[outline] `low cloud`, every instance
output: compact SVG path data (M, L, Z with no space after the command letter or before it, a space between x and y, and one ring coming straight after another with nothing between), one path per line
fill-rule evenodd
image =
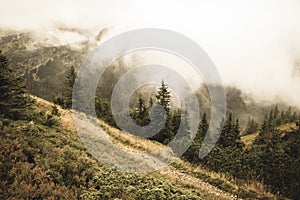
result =
M1 29L35 30L36 33L40 33L40 39L51 38L43 42L63 44L71 44L75 48L80 48L82 44L91 42L95 44L106 35L110 36L118 33L136 28L154 27L174 30L189 37L201 45L215 63L225 84L233 84L248 92L252 92L257 100L269 100L282 99L292 104L299 104L300 94L299 90L300 80L300 41L299 37L300 29L300 2L296 0L289 0L285 1L275 0L258 1L260 0L246 1L231 0L227 1L215 0L209 1L198 1L194 0L187 2L162 1L154 0L149 2L134 0L125 1L119 0L106 1L102 0L73 1L67 0L55 0L49 1L29 0L25 2L20 0L2 0L0 4L0 25ZM108 32L104 27L110 27Z

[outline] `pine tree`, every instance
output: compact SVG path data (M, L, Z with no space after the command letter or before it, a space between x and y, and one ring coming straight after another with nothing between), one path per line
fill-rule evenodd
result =
M163 119L166 117L163 112L157 104L154 104L151 110L150 115L151 119L150 128L152 134L156 133L157 134L150 138L157 141L162 142L164 139L162 135L162 130L163 130L165 125Z
M293 121L291 120L292 118L292 108L290 107L286 110L285 114L285 118L286 118L285 122L288 122L286 123Z
M165 81L162 81L161 86L158 90L157 95L156 93L156 98L159 105L163 106L169 116L170 113L170 97L171 99L170 91L168 91L168 86L163 82Z
M240 132L239 121L237 118L234 122L234 120L231 112L228 117L225 121L224 126L221 133L221 136L218 142L222 147L239 147L239 148L243 146L243 145L240 139Z
M98 96L99 97L95 98L95 108L97 117L103 120L110 125L116 127L116 123L114 119L114 117L112 113L111 105L109 100Z
M280 121L281 123L285 123L285 112L283 111L281 111L280 117Z
M272 108L269 114L269 118L268 116L269 123L273 123L272 122L274 118L273 110Z
M174 137L174 133L172 132L173 128L171 117L170 107L170 103L171 97L169 89L168 91L168 86L162 80L161 88L160 86L156 95L157 103L163 107L165 109L166 113L166 120L164 128L157 134L152 138L164 144L165 144L169 143L173 138Z
M65 82L64 99L64 106L67 108L71 108L72 106L73 89L76 78L76 74L74 66L71 66L71 67L67 73Z
M173 140L172 149L175 155L179 155L181 156L183 152L185 152L189 147L185 145L191 143L193 138L192 137L190 123L190 118L188 111L186 107L184 107L179 110L181 110L180 119L181 119L179 125L178 130L175 132L173 132L177 139Z
M293 122L297 121L298 116L297 112L293 112L292 119L291 117L291 122Z
M204 113L202 117L199 125L198 132L199 138L196 137L195 140L199 140L199 142L202 142L208 130L209 126L206 113Z
M234 125L233 130L232 136L233 140L232 138L233 142L233 146L235 146L239 148L245 147L244 146L244 145L242 141L241 142L240 131L239 119L237 118Z
M208 130L209 126L206 113L204 113L199 124L197 133L191 145L188 149L182 156L190 162L192 162L196 163L200 161L199 158L199 151L201 147L203 144L203 140Z
M150 122L148 109L145 104L145 102L141 94L139 94L138 102L135 110L134 116L133 116L137 124L141 126L145 126Z
M180 114L180 120L178 125L178 131L172 133L177 134L177 138L185 137L186 139L190 140L191 138L191 133L189 121L190 121L188 113L187 108L182 108ZM174 124L172 124L173 126L174 128Z
M279 116L279 110L277 104L274 109L273 116L273 117L276 122Z
M230 146L231 144L231 134L230 136L233 126L233 122L232 113L230 113L226 119L222 130L221 133L221 135L218 142L221 146L226 147Z
M181 113L182 115L181 109L178 109L174 111L172 118L172 121L173 129L172 131L175 135L178 130L180 125L181 119Z
M270 131L270 127L269 127L266 119L265 119L262 124L259 131L259 135L256 138L254 142L254 144L258 145L265 144L267 139L267 136Z
M8 118L15 119L25 119L29 117L29 111L31 103L30 98L26 95L27 91L25 86L25 82L22 76L15 76L15 72L9 64L8 59L3 55L0 50L0 81L1 85L0 86L0 115L3 115Z
M250 118L250 116L249 116L246 126L245 131L244 129L243 135L246 135L254 133L257 131L259 126L257 122L255 122L255 120Z

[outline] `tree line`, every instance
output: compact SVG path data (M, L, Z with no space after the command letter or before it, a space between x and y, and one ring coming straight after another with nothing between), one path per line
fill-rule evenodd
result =
M38 106L31 100L33 99L28 93L25 86L24 78L16 75L16 68L11 67L8 60L0 51L0 139L1 143L0 154L0 195L1 199L167 199L202 199L200 192L171 182L146 175L133 174L122 172L104 165L98 162L89 154L77 135L70 131L63 128L57 121L55 116L59 116L59 109L55 106L52 107L52 111ZM64 107L71 107L71 100L65 97L60 99ZM69 89L69 97L71 97Z
M277 104L270 109L261 122L249 118L245 129L241 132L240 120L231 113L228 114L224 120L221 135L216 145L209 154L204 158L200 160L198 156L201 146L205 147L203 140L209 128L209 121L207 112L203 114L199 123L197 134L188 150L184 153L183 158L190 162L204 167L217 172L221 172L242 180L251 180L256 179L265 183L271 188L272 192L281 194L291 198L296 198L300 196L300 150L300 145L299 116L297 112L290 107L285 110L279 111ZM170 104L171 100L171 93L167 85L163 81L157 90L155 95L146 100L140 93L134 107L130 109L130 114L135 123L141 126L147 126L150 122L150 109L155 110L154 104L160 104L166 111L166 120L165 124L158 134L150 138L167 145L174 137L178 130L179 126L182 122L181 118L185 111L183 108L171 108ZM95 101L97 116L105 121L112 126L116 126L111 110L110 103L110 99L99 96L95 96ZM64 98L56 102L69 109L72 104L72 87L75 81L76 73L72 66L66 78L66 92ZM246 135L257 132L259 133L252 145L246 148L241 139L241 134ZM297 129L293 129L284 133L278 129L278 125L297 122ZM188 120L185 120L187 132L189 128ZM156 123L161 123L161 121L157 121Z
M266 184L273 193L279 194L296 200L300 195L300 124L298 114L290 108L284 111L279 111L276 105L264 118L257 129L258 135L255 139L250 147L246 148L241 139L240 135L239 120L233 117L231 113L226 117L221 134L216 146L212 150L205 158L201 159L198 156L200 148L203 144L203 139L208 129L209 124L205 113L203 116L200 123L196 137L189 149L183 155L186 160L196 165L200 165L210 170L223 173L241 180L257 180ZM292 128L288 131L282 131L278 129L279 125L292 122L296 124L296 128ZM248 120L253 124L252 120Z

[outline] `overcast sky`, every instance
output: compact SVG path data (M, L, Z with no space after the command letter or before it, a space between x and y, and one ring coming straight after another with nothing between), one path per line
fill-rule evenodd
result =
M248 91L254 92L258 97L266 96L273 98L277 96L295 104L299 102L300 96L300 77L292 75L294 66L300 65L300 0L226 0L201 0L177 1L171 0L150 1L134 0L47 0L0 0L0 26L5 28L32 29L44 30L59 22L69 25L96 30L106 27L111 28L109 34L114 34L135 28L142 28L149 27L170 29L186 35L197 42L209 55L217 67L224 82L228 84L234 84Z

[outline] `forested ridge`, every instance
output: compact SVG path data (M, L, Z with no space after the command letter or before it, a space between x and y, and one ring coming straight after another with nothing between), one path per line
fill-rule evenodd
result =
M87 153L85 148L76 135L62 126L59 121L60 115L60 107L70 111L72 104L72 88L76 75L76 70L72 65L66 74L64 82L64 92L53 97L53 106L47 110L38 109L34 100L27 91L24 77L17 75L6 56L0 53L0 101L1 165L1 186L0 195L5 199L42 199L46 198L55 199L111 199L115 198L128 199L196 199L206 198L205 194L201 194L195 187L177 184L167 179L162 180L154 176L127 174L104 166ZM234 180L239 188L238 182L253 182L264 183L263 190L272 192L278 198L286 198L297 199L300 195L299 185L300 181L300 130L299 115L296 109L289 107L279 109L277 105L271 105L260 118L253 118L250 114L242 131L239 117L237 117L236 110L229 109L217 144L206 158L199 159L198 154L204 137L208 129L210 112L204 112L201 117L197 134L190 147L183 155L183 159L193 167L200 167L206 170L222 174L226 178ZM156 88L153 95L146 99L142 92L137 94L131 105L130 115L138 125L144 126L150 123L150 109L157 104L163 107L166 111L166 123L161 131L150 139L166 145L174 138L179 127L180 119L185 117L185 108L171 104L172 94L168 87L168 84L162 81L160 87ZM105 96L100 87L95 98L97 117L113 127L118 128L112 115L109 97ZM247 199L268 198L258 192L245 189L226 189L226 184L215 183L210 177L207 181L228 192L234 191L233 196ZM246 147L240 136L258 133L251 145ZM294 124L294 128L290 130L279 130L279 125ZM184 125L189 129L188 120L184 120L188 124ZM246 105L240 104L241 108ZM276 197L271 195L270 199Z

